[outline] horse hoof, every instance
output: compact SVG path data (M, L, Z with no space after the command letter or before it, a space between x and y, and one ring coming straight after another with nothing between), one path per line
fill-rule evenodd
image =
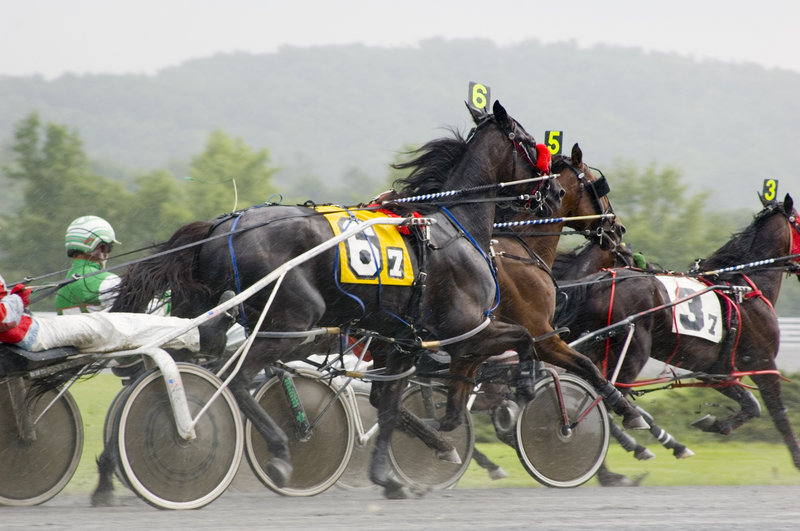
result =
M654 458L657 456L647 448L643 448L634 452L634 457L638 460L649 460Z
M705 432L715 432L714 426L716 422L716 417L710 414L708 414L703 417L691 423L691 427L692 426L701 430Z
M601 486L606 487L637 487L649 473L646 472L632 479L620 474L610 473L601 480L598 475Z
M106 491L104 492L94 492L91 496L91 505L94 507L113 507L117 505L116 497L113 491Z
M270 479L274 482L277 487L282 488L286 486L292 473L292 466L285 460L278 458L273 458L268 462L265 470Z
M454 448L449 449L451 450L445 451L437 452L437 458L440 460L456 464L461 464L462 461L458 453Z
M498 467L488 472L490 479L495 480L503 479L509 476L508 475L501 467L500 467Z
M674 453L674 457L677 459L685 459L691 457L695 455L695 453L688 448L684 447L681 451L675 450Z
M633 481L629 478L621 474L613 473L609 473L602 476L598 476L598 481L602 487L618 487L633 486Z
M649 429L649 426L642 416L632 416L624 419L623 422L623 427L627 429L634 430L645 430Z
M384 492L385 498L390 499L409 499L414 497L411 491L407 487L398 485L391 485L384 488Z

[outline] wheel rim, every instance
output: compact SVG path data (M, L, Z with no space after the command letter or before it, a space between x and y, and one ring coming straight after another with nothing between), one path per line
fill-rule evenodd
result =
M270 378L256 391L255 399L287 436L293 471L288 483L280 488L267 474L264 467L273 456L263 438L248 419L245 431L245 443L248 460L255 475L270 489L285 496L312 496L327 490L339 479L346 468L352 453L354 442L353 414L340 395L322 415L336 391L317 378L317 372L300 370L294 377L295 386L309 421L313 422L322 414L309 437L303 440L298 438L291 410L277 378Z
M72 477L79 463L83 445L83 428L82 419L76 403L68 392L64 393L50 408L35 426L36 440L24 442L18 435L17 423L11 406L8 384L4 382L0 386L0 505L26 506L41 504L52 498L62 490ZM36 418L57 396L56 391L48 391L32 404L32 418Z
M416 437L412 437L398 429L392 435L390 447L390 457L397 473L405 482L425 488L442 489L454 486L468 468L474 445L474 436L473 423L469 412L465 410L461 425L449 432L441 432L445 439L455 447L462 462L458 464L441 460L436 456L436 452ZM414 386L405 392L401 402L412 413L424 420L442 421L446 412L447 393L440 389L432 388L432 403L427 402L419 386Z
M351 489L374 488L374 484L369 478L369 468L377 434L373 434L361 447L356 440L348 465L338 481L338 486ZM377 410L369 403L369 393L356 390L353 394L363 431L367 431L377 423Z
M562 417L553 380L549 378L537 384L534 398L521 411L517 424L517 452L523 465L536 480L550 487L575 487L589 480L597 472L607 452L609 428L605 406L601 402L591 409L576 427L566 434L562 428ZM559 379L568 419L572 422L588 408L597 395L587 383L572 375L561 375Z
M121 469L131 487L142 499L155 506L171 509L193 509L206 505L223 493L233 479L240 463L242 452L242 428L237 406L230 392L225 388L194 426L196 438L187 442L179 436L162 374L155 370L142 376L132 387L122 406L118 419L118 428ZM192 418L207 404L221 384L215 376L200 367L187 364L178 364L184 389Z

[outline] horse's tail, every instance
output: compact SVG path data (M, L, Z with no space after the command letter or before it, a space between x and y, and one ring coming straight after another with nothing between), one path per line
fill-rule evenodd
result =
M196 277L196 261L201 245L193 245L205 239L213 228L212 222L196 221L179 228L168 241L159 246L153 258L134 264L127 269L118 288L118 292L111 311L128 312L144 312L151 300L162 298L169 290L173 303L173 309L179 302L190 300L197 294L207 295L211 289Z
M101 372L109 363L109 359L92 360L89 364L69 368L53 374L47 374L32 380L30 391L28 395L29 404L31 403L47 392L57 390L77 376L80 380L85 380L95 376Z

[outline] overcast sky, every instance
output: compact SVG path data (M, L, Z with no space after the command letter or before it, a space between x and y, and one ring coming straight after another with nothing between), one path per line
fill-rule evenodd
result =
M38 73L50 79L66 73L151 73L193 58L207 57L220 52L246 51L256 53L274 52L282 45L307 46L331 44L360 43L372 46L412 46L426 38L488 38L503 46L534 38L545 43L572 40L582 47L602 43L677 53L695 58L754 63L800 72L800 2L793 0L662 0L564 0L559 2L527 0L151 0L0 0L0 75L24 76Z

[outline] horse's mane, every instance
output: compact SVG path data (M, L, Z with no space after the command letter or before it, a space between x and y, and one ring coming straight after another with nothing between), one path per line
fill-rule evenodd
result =
M164 251L163 255L131 265L122 277L116 298L111 310L115 312L143 312L154 298L161 298L167 291L172 290L172 300L184 300L187 296L183 293L177 293L176 289L187 288L192 290L209 291L204 284L195 279L195 269L194 260L200 246L191 247L181 252L166 252L186 245L193 244L207 237L214 225L204 221L196 221L179 228L169 240L157 247L156 255Z
M392 168L400 170L407 169L412 170L408 176L395 180L393 184L394 190L381 199L389 201L404 197L442 192L444 184L449 177L451 171L463 157L467 149L467 141L456 129L451 129L454 138L440 138L428 142L418 149L405 153L414 157L409 161L392 164Z
M572 162L571 158L562 154L557 155L553 155L551 161L551 171L555 173L558 169L566 167L576 167Z
M769 258L768 254L773 251L771 244L761 233L761 225L774 214L781 211L778 203L771 204L755 215L753 221L748 227L733 235L731 239L709 257L699 261L698 265L701 270L711 270L741 263L743 259L747 261L750 257Z
M586 242L588 243L571 250L557 250L552 267L553 276L558 279L565 277L573 266L575 260L579 259L580 256L591 251L591 242Z
M598 280L607 277L611 273L604 271L589 276L582 279L581 283L569 286L559 286L556 301L556 305L553 320L553 326L556 328L565 327L577 330L581 325L581 321L586 309L586 301L589 295L589 291L592 281Z

